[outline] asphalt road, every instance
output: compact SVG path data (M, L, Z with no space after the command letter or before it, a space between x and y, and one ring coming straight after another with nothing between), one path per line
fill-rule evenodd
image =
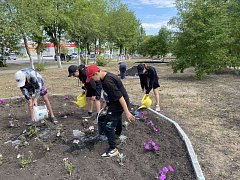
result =
M7 60L6 63L9 64L20 64L29 63L30 62L29 58L25 58L19 59L17 57L17 60ZM52 59L48 57L49 58L43 58L43 62L54 62L55 61L52 57ZM35 58L33 58L33 62L37 62L39 61Z

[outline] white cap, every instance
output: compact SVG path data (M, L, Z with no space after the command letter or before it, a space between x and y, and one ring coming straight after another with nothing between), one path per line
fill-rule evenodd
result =
M22 71L20 70L16 72L14 76L15 79L17 84L17 87L23 87L25 84L26 78L26 74Z

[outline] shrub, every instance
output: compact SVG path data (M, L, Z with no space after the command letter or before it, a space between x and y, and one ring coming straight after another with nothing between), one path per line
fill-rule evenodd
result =
M100 56L96 56L96 65L99 66L106 66L106 65L108 62L109 61L104 58L105 57Z
M40 62L42 63L37 63L35 66L35 70L39 72L42 71L44 71L47 66L47 63L45 62Z

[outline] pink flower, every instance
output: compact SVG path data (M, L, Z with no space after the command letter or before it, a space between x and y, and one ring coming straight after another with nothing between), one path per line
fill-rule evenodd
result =
M169 165L168 168L171 173L175 172L174 171L174 168L173 170L172 166Z
M146 150L150 150L150 148L149 144L144 142L144 147Z

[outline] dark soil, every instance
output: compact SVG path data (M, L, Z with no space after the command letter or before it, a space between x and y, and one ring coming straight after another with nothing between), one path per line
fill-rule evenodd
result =
M108 146L107 141L100 141L97 137L97 131L92 132L87 129L92 125L96 127L94 123L94 118L85 123L81 117L86 112L72 104L73 96L66 100L61 96L52 96L49 98L59 122L62 126L61 132L62 136L58 137L56 129L61 125L54 125L50 122L40 127L36 137L29 137L22 131L27 127L23 124L28 118L26 111L26 104L24 99L12 100L0 105L1 132L0 141L0 152L3 156L4 161L0 168L0 179L13 180L30 180L34 179L43 180L63 180L67 179L98 180L110 180L114 179L121 180L148 180L155 179L156 173L164 167L170 165L175 169L174 173L168 172L167 179L182 180L192 180L196 179L184 143L179 136L174 126L158 117L154 114L147 110L142 110L141 118L132 123L123 129L123 134L128 137L125 143L120 143L118 146L119 151L127 156L123 159L123 166L119 165L118 157L104 159L100 156ZM28 167L20 169L18 154L28 155L28 151L32 151L34 162L30 163ZM73 164L74 168L72 177L65 172L63 159L67 157ZM147 151L144 147L144 143L150 140L151 138L158 146L160 150L154 151ZM85 136L78 138L80 144L74 144L73 130L78 130L85 132ZM14 141L20 139L30 144L17 147L5 142L10 140ZM153 131L151 126L146 124L151 120L158 131ZM14 121L14 127L9 127L9 121ZM44 145L49 145L50 151L45 150Z
M134 66L126 70L126 76L138 76L137 66Z

